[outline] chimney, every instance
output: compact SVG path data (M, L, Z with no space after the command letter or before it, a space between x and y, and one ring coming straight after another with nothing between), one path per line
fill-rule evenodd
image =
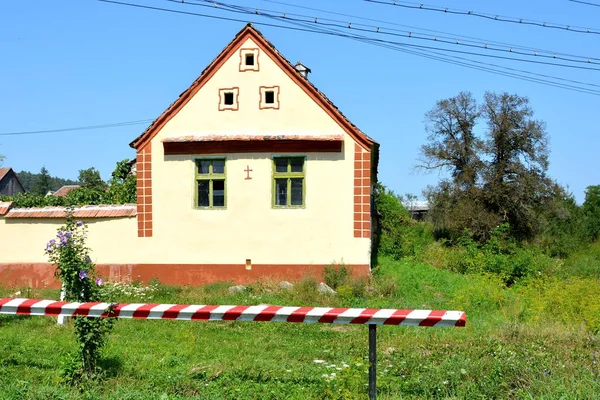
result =
M307 79L308 74L311 72L311 69L307 67L300 62L297 62L295 66L294 67L299 74L303 77Z

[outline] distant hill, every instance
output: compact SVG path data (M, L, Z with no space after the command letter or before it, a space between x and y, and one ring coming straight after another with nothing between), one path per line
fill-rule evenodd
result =
M16 172L16 174L19 180L25 191L30 192L35 182L41 174L37 173L33 173L26 171ZM50 191L56 191L61 187L65 185L77 185L78 181L74 180L64 179L56 177L51 177L50 184Z

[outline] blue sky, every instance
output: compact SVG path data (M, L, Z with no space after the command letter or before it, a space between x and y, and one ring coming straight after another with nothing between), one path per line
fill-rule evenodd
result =
M103 3L95 0L4 0L0 5L0 133L46 130L153 119L159 116L190 84L245 24ZM330 98L353 123L381 144L379 180L398 193L420 194L425 187L436 183L441 175L415 172L420 146L426 142L424 115L438 101L468 90L479 100L486 91L515 93L529 98L537 119L545 120L550 142L550 175L573 192L579 202L583 201L586 186L600 184L600 129L597 121L600 97L459 66L338 37L255 25L291 62L301 61L312 69L310 80ZM260 0L231 0L226 3L392 28L425 34L476 39L579 56L600 58L600 35L501 22L469 16L408 9L359 0L302 1L280 0L286 3L359 16L352 18ZM107 180L118 160L135 157L128 144L148 126L140 124L112 128L26 135L0 135L0 154L7 156L3 166L36 172L44 165L55 176L75 179L80 169L96 167ZM429 0L428 5L590 28L600 32L600 8L563 0L541 0L489 2L462 0ZM469 59L600 86L600 71L566 68L450 53ZM162 0L122 0L134 3L259 22L284 24L280 22ZM434 42L373 34L381 39L437 47ZM513 56L507 53L450 46L445 48L481 52L492 55ZM600 69L600 65L568 63ZM394 23L371 22L367 18ZM542 59L522 56L535 61Z

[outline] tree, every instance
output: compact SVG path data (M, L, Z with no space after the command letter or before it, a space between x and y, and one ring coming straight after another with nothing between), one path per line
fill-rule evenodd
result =
M544 122L533 119L533 113L527 98L506 93L498 94L488 92L484 94L483 116L486 120L488 131L484 149L490 160L486 165L484 190L489 211L502 215L504 221L509 223L514 236L521 239L528 239L538 232L539 225L537 216L553 197L562 194L562 189L546 176L548 165L548 142Z
M504 222L509 222L511 235L518 239L531 239L540 229L540 214L555 196L562 194L562 189L546 176L548 165L548 147L544 123L533 119L533 113L527 98L518 95L485 93L483 105L479 108L471 95L464 92L455 97L437 102L435 107L426 114L427 130L431 133L428 138L429 142L422 147L422 155L426 169L446 169L450 174L451 180L444 180L436 187L428 190L428 198L431 203L431 217L438 236L453 238L463 235L466 228L476 240L484 241L488 239L493 228ZM485 122L488 129L483 138L477 136L473 131L480 120Z
M51 177L49 174L47 169L43 166L40 171L39 175L37 177L32 188L32 192L37 195L44 196L50 191L51 183Z
M112 178L108 181L110 185L108 191L113 203L117 204L130 203L136 203L137 194L136 191L136 176L131 173L131 167L129 163L129 159L125 159L116 163L116 167L112 174Z
M429 134L428 139L429 143L423 145L421 150L422 158L422 163L419 167L426 169L437 169L441 168L449 171L454 183L463 189L468 190L475 186L482 164L479 153L483 143L474 133L473 129L481 113L478 108L475 100L469 92L461 92L457 96L437 102L435 107L426 113L426 129Z
M80 184L82 188L100 192L104 192L107 187L106 183L102 180L99 171L92 167L87 169L79 171L78 179Z
M587 186L585 193L585 200L583 204L583 211L587 220L588 234L590 239L595 240L600 237L600 185L593 186Z

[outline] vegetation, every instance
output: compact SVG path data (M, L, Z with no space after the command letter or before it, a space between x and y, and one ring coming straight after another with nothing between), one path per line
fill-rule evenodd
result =
M21 171L16 173L17 176L21 184L26 192L34 192L34 187L39 179L47 179L42 177L42 172L37 174L25 171ZM49 183L49 189L42 194L45 195L48 191L56 191L61 187L65 185L76 185L77 181L50 176ZM43 175L48 175L47 169ZM45 167L41 169L44 171Z
M136 203L136 179L135 175L131 174L127 159L118 162L110 180L106 183L102 180L98 171L93 168L79 171L79 181L74 183L81 185L81 187L70 191L65 197L45 196L46 192L42 195L38 191L27 192L13 197L9 196L0 196L0 201L14 201L15 207L73 206L100 204L115 204ZM38 181L41 179L46 180L49 176L45 171L46 178L42 178L42 174L37 176ZM18 173L20 178L22 173Z
M87 225L81 221L75 222L70 215L64 226L59 228L55 237L47 243L45 252L52 264L56 267L55 276L61 281L64 292L64 300L70 302L99 302L104 300L100 288L102 284L102 279L96 276L95 266L89 255L89 250L86 245ZM79 351L68 357L68 361L63 364L63 377L65 381L73 385L79 385L96 376L99 371L98 366L99 352L105 343L105 336L111 328L114 320L108 319L81 317L74 317L73 322L76 336L79 343Z
M600 370L595 362L600 356L599 320L600 289L595 279L580 277L567 280L537 279L508 288L494 274L459 274L407 259L397 260L383 258L373 278L363 287L348 278L338 288L338 296L319 296L314 279L303 279L290 290L280 289L278 283L264 280L251 285L248 291L229 295L227 282L197 288L168 287L161 285L103 285L114 301L197 304L256 304L309 305L335 307L391 307L465 310L468 315L467 328L425 328L384 326L378 329L378 377L379 399L417 398L570 398L593 399L600 390ZM0 398L44 399L49 398L166 399L357 399L366 397L367 327L314 324L117 320L99 364L106 370L103 378L79 388L60 385L60 364L68 354L77 350L70 328L59 327L52 318L0 316ZM57 298L58 292L21 289L21 296L37 298ZM16 288L0 290L0 297L14 295ZM355 291L343 289L354 285Z

